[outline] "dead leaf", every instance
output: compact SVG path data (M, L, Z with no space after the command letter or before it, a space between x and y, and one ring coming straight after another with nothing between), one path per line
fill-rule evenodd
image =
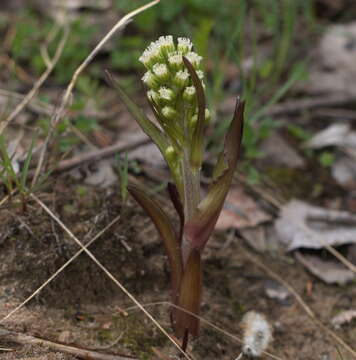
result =
M277 133L274 133L262 142L261 146L261 150L264 154L263 161L265 163L270 163L273 165L279 165L286 166L290 168L301 168L305 166L305 161L291 145L285 141L283 137Z
M355 279L355 275L352 271L348 269L342 264L333 260L322 260L319 256L307 254L302 254L301 252L297 251L295 255L298 261L304 265L311 273L328 284L333 284L344 285L354 280Z
M156 145L152 143L147 143L149 144L143 145L133 150L128 154L128 158L131 160L135 159L143 162L147 164L153 165L156 167L166 167L164 160Z
M332 165L331 171L333 178L337 181L339 185L349 190L356 190L356 161L347 156L342 156L335 161Z
M108 187L112 185L118 181L117 175L115 173L112 168L111 162L108 160L102 160L96 164L95 168L91 167L87 173L84 182L89 185L94 186L98 186L102 188Z
M222 211L217 222L216 228L220 230L225 230L229 228L240 228L253 227L261 223L269 221L273 218L270 215L260 208L254 199L245 193L245 191L240 186L230 189L228 194Z
M311 93L335 93L349 95L356 95L356 89L355 85L356 77L356 64L355 60L356 56L356 21L350 23L330 26L322 38L318 47L316 59L313 61L313 65L310 70L309 78L306 84L306 90Z
M93 186L98 186L102 188L106 188L112 185L118 181L118 176L114 171L112 167L112 162L107 159L102 159L99 161L90 163L86 163L79 167L77 167L70 171L70 175L74 178L78 180L82 180L83 178L85 184ZM75 155L79 155L85 153L89 148L85 147L79 151L75 151Z
M356 319L356 310L346 310L339 313L339 314L333 317L331 321L332 325L336 328L340 328L343 325L349 323L354 319Z
M138 160L155 167L164 168L166 167L165 162L162 155L155 144L151 142L133 149L128 152L128 160ZM147 136L140 131L136 131L135 132L136 128L123 132L120 136L119 141L125 144L129 144L133 142Z
M319 249L323 248L325 243L331 246L356 243L356 216L345 211L329 210L321 207L313 206L298 200L293 200L282 207L280 215L275 224L276 230L281 242L286 245L288 252L298 248Z
M340 123L335 123L323 130L314 135L307 143L306 146L313 148L321 148L329 146L350 147L356 147L356 131L352 131L350 124L345 123L339 124Z
M243 237L247 242L255 251L259 252L263 252L267 250L266 232L264 227L265 226L262 225L250 228L239 229L240 232Z
M339 124L338 123L330 125L330 126L314 135L306 144L307 147L316 148L321 148L329 146L334 146L342 148L342 154L338 156L336 160L332 165L332 174L335 180L342 186L348 189L355 189L356 187L356 131L352 131L350 124Z

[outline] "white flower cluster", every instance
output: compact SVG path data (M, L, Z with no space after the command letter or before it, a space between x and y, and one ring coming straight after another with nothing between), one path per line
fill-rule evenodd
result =
M177 44L174 43L173 36L162 36L156 41L151 43L143 53L139 60L145 66L147 70L142 79L145 84L149 89L147 93L149 100L160 107L162 115L168 119L172 119L177 115L179 111L176 107L180 100L189 104L194 108L191 116L196 115L196 93L190 76L183 62L183 55L188 59L195 69L200 80L203 80L204 76L203 72L199 69L202 57L192 51L193 45L191 41L187 38L177 38Z

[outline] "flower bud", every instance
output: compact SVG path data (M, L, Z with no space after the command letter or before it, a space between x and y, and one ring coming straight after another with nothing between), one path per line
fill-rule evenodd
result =
M188 102L192 104L195 104L196 95L196 91L194 86L188 86L190 87L186 87L183 93L183 99Z
M162 36L158 39L156 43L164 57L168 57L167 56L170 52L175 51L175 46L173 40L173 36L169 35L170 36Z
M204 77L204 72L201 70L197 70L196 72L200 80L202 80Z
M175 93L169 88L163 86L161 87L160 87L158 91L159 93L160 98L166 102L170 102L174 100L175 96Z
M168 67L164 64L158 63L153 66L152 70L154 74L160 82L164 83L165 82L168 80L169 80L170 75L168 69Z
M206 108L205 111L205 122L208 123L210 122L211 118L211 114L208 108Z
M183 62L182 53L178 52L174 52L170 54L168 58L168 62L171 69L176 71L183 70L184 68Z
M193 129L194 130L196 126L198 121L198 117L197 114L196 114L192 116L189 121L189 127L193 133Z
M177 153L173 147L174 146L168 146L165 152L166 157L169 162L174 163L177 161L177 157L178 157Z
M185 55L185 56L193 66L193 67L197 67L199 66L202 59L203 58L194 52L190 52Z
M176 73L174 78L173 80L175 85L180 88L183 88L188 84L189 80L189 74L187 70L181 70Z
M148 87L153 89L157 89L159 87L159 83L157 80L156 76L149 70L143 75L142 80L146 85Z
M169 120L173 120L177 119L178 114L176 110L169 106L164 106L162 110L162 114L165 118Z
M147 90L147 96L149 100L155 104L159 104L160 98L159 94L157 94L159 93L153 90L149 90L148 92Z
M178 40L178 44L177 47L178 51L182 53L184 55L191 51L193 45L190 40L191 39L185 38L181 38L181 37L176 40Z
M147 69L151 69L153 65L162 59L162 57L160 53L159 48L156 43L157 42L152 42L144 52L142 55L139 59L140 63L141 61Z

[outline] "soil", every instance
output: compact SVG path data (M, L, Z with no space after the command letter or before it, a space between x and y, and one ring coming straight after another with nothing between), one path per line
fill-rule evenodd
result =
M140 359L157 358L152 349L154 347L167 356L177 354L173 346L150 321L94 263L87 255L81 254L30 302L1 324L5 328L52 341L69 344L106 353L130 356ZM142 304L169 301L169 272L160 239L149 219L131 199L123 207L116 187L100 190L70 181L63 176L57 179L50 192L42 191L39 196L84 244L119 214L121 219L89 248L97 258ZM246 311L253 310L265 313L274 329L274 340L269 348L270 353L283 359L341 359L352 359L350 355L323 331L315 325L290 294L286 301L266 296L266 286L274 281L246 258L243 253L249 250L242 239L217 232L210 241L204 254L204 292L201 316L228 332L241 338L240 320ZM36 289L78 250L78 245L35 203L29 200L26 213L14 202L9 202L0 215L3 232L0 237L0 320ZM260 256L260 261L279 274L294 287L325 325L330 326L331 317L343 310L356 308L356 289L354 284L342 287L326 285L314 278L290 256L270 252ZM235 359L241 350L241 344L203 323L200 337L190 343L189 350L195 359ZM1 342L0 347L14 350L7 352L0 350L0 359L74 359L74 357L42 347ZM147 308L162 325L170 331L168 306L161 303ZM356 344L356 327L351 322L334 331L349 344Z

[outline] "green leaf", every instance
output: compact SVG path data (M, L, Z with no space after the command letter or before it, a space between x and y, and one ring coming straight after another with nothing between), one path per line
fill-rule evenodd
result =
M157 126L151 122L148 118L142 111L131 99L121 87L117 81L113 77L108 71L106 73L110 81L118 92L121 99L126 106L128 110L135 119L142 129L152 140L156 144L165 159L165 151L168 146L166 139L163 134Z
M212 232L214 228L231 184L239 155L243 129L243 121L244 103L238 100L236 106L234 116L226 136L223 153L220 157L224 156L227 168L220 175L210 186L208 193L198 206L197 212L189 222L185 226L184 233L187 239L191 242L191 247L200 249L203 248ZM223 169L220 161L217 165L219 169Z
M147 213L155 225L163 241L169 261L171 268L172 300L176 302L177 293L182 275L182 271L183 267L179 244L175 230L170 220L156 200L153 199L152 195L147 194L147 192L133 185L129 185L127 188L129 192Z
M335 160L335 156L332 152L326 151L325 151L320 154L319 159L320 164L324 167L331 167L333 164Z
M192 79L193 84L196 90L197 101L198 107L198 118L196 127L193 135L191 147L191 159L190 157L191 166L195 169L200 169L202 163L203 157L204 134L205 122L205 112L206 104L204 91L201 80L199 78L193 66L186 57L183 56L183 61Z
M23 192L25 192L26 186L26 182L29 170L29 168L33 153L33 150L37 136L34 136L32 139L29 149L28 149L26 157L23 168L22 167L20 181L19 183L21 188L22 193Z
M202 271L201 256L198 250L193 249L186 264L180 287L178 305L182 308L194 314L199 315L202 293ZM195 336L197 336L199 331L199 319L189 314L189 313L176 309L172 312L173 326L177 337L183 337L186 332Z

